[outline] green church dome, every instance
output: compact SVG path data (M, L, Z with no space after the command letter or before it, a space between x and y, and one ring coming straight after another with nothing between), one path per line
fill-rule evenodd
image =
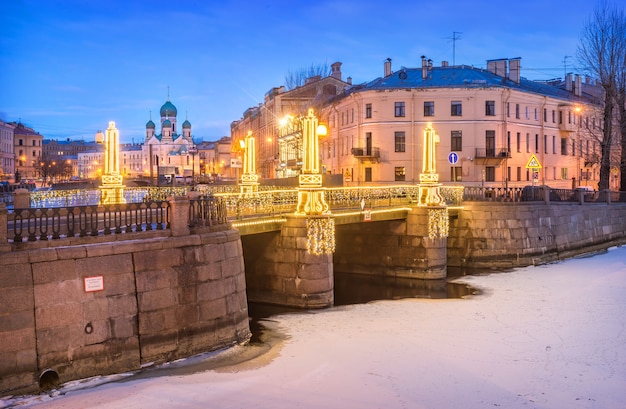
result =
M169 100L161 107L160 112L161 117L176 117L177 115L177 109Z
M182 125L183 130L184 129L189 128L191 128L191 123L187 120L185 120Z
M146 129L155 129L155 123L151 120L149 120L146 124Z

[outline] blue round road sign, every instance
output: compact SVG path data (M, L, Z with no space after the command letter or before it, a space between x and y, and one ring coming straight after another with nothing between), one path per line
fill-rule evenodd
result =
M449 163L451 164L455 164L457 163L459 158L457 153L453 152L451 152L448 156Z

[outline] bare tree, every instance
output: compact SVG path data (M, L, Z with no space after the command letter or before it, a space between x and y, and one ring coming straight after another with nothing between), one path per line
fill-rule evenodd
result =
M287 90L291 90L296 88L305 84L305 83L308 78L317 76L326 77L331 74L331 69L328 64L324 63L325 64L312 64L308 67L304 67L293 71L289 71L285 78L285 86Z
M618 106L620 100L618 80L623 75L626 50L626 41L624 27L624 11L605 2L601 2L595 9L582 33L578 51L578 57L585 70L597 78L604 92L602 120L603 130L600 143L601 153L599 189L610 189L611 152L614 130L613 121L619 111Z

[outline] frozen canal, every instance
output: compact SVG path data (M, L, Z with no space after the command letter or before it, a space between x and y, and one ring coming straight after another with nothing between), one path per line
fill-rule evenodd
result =
M337 307L319 311L273 316L265 324L271 327L272 338L261 344L234 348L199 359L192 359L168 367L165 372L153 371L148 375L105 378L114 381L90 387L103 379L71 383L48 395L0 400L4 406L47 408L285 408L470 408L625 408L626 395L626 246L600 254L543 266L523 268L504 273L463 277L456 280L481 290L481 294L462 298L412 298Z

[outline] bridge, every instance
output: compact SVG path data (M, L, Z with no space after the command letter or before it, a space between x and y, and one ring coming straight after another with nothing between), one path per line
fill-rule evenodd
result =
M61 382L97 375L134 370L142 366L169 361L245 341L249 336L247 301L259 301L305 308L322 308L333 304L333 270L423 278L445 277L447 267L512 267L554 260L626 242L626 193L564 190L466 187L441 189L448 207L449 236L430 238L428 210L417 205L418 189L409 185L326 190L331 212L327 217L334 221L334 252L316 254L308 251L308 221L316 218L295 215L296 190L261 189L255 196L211 189L131 192L142 200L132 203L99 205L89 192L52 193L58 207L45 206L46 200L40 192L16 191L11 209L0 204L0 283L3 350L0 354L0 391L33 390L37 382L49 377Z

